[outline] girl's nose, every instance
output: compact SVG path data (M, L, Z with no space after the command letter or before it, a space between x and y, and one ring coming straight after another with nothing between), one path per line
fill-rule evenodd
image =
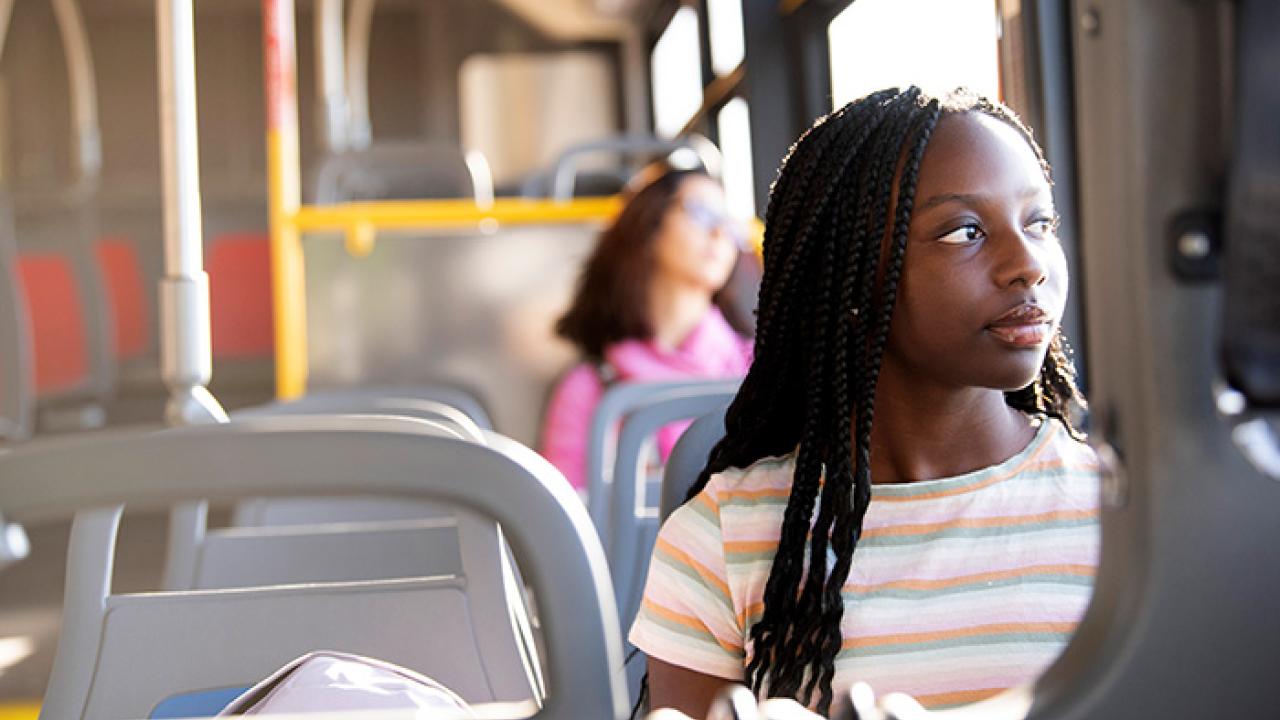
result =
M1023 232L1009 232L1000 244L1001 248L1000 258L995 268L995 280L998 286L1004 288L1019 284L1029 288L1043 284L1048 278L1048 266L1045 250L1032 239L1027 237Z

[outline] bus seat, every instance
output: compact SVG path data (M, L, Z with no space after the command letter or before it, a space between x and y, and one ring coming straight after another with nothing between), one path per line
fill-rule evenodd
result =
M122 503L150 505L255 494L384 494L453 504L492 519L503 528L541 603L553 689L536 717L552 720L586 717L622 718L627 711L622 683L620 633L602 552L578 500L552 466L525 447L496 435L483 445L459 438L426 421L387 417L322 416L263 418L237 423L94 437L49 448L27 448L0 455L0 505L17 521L75 511L63 632L44 708L45 717L144 717L160 700L195 690L249 685L303 652L324 647L376 656L434 677L469 699L494 696L487 680L502 659L485 655L474 635L512 630L475 607L464 578L448 577L130 595L111 594L110 561ZM420 471L427 466L440 470L427 477Z
M664 521L678 507L684 504L688 492L707 463L711 450L725 435L725 417L728 407L727 403L695 421L682 435L673 448L664 468L659 513L660 522Z
M247 359L270 358L274 352L274 331L272 303L272 285L269 236L265 233L227 233L215 237L209 245L207 268L209 277L212 350L215 359Z
M435 504L392 498L360 497L242 498L235 503L230 529L207 531L208 502L176 504L170 513L164 587L169 590L205 589L251 585L276 573L274 582L348 580L451 572L457 567L456 554L443 566L433 559L408 563L401 552L379 552L380 541L394 548L416 541L418 535L438 536L441 532L432 525L416 525L413 521L438 521L452 515ZM366 408L339 408L346 414L385 414L433 421L457 437L483 442L481 431L467 417L455 409L433 401L384 399ZM238 422L264 417L295 415L323 415L328 403L303 400L262 406L231 415ZM352 546L334 555L326 540L335 533L352 532ZM402 523L384 528L352 525L370 523Z
M101 271L111 310L115 358L121 361L132 360L142 357L150 346L147 295L136 247L132 240L125 237L108 236L99 238L95 246L95 254Z
M619 434L610 504L610 538L606 545L622 627L628 628L638 612L651 555L660 525L655 488L648 489L646 459L656 432L670 423L701 416L727 403L736 394L736 387L724 383L703 388L691 388L666 392L631 414L623 421ZM637 662L628 668L629 685L634 698L640 687L642 666Z
M447 517L451 514L430 503L356 496L358 497L242 498L235 503L230 529L207 531L208 502L177 504L170 513L164 588L171 590L200 589L253 584L233 574L222 578L205 577L211 564L220 562L208 556L221 554L221 544L230 544L233 553L259 535L246 532L250 528L340 525L339 530L351 530L347 523L407 522ZM234 422L274 416L340 414L392 415L433 421L445 427L456 436L483 443L482 431L465 415L451 406L431 400L372 397L367 405L353 407L322 394L288 402L275 403L233 413ZM383 573L381 577L397 577L415 574L404 567L399 556L388 556L380 561L365 556L348 563L329 562L318 543L294 541L284 557L294 564L281 563L285 577L308 579L361 579ZM325 528L311 528L308 537L313 540L325 533ZM271 572L269 567L242 573L246 576ZM296 538L301 531L295 528L287 534ZM376 548L376 538L367 542Z
M184 718L212 717L221 711L234 700L248 690L251 686L234 686L229 688L221 688L180 693L160 701L148 716L148 720L178 720Z
M27 439L31 431L34 381L31 374L31 350L28 339L27 312L16 260L16 251L13 241L12 226L4 214L0 219L4 224L0 229L0 442L13 442Z
M494 677L485 665L484 645L472 636L493 616L476 608L468 577L446 576L347 583L320 583L199 591L111 595L109 580L115 535L122 506L79 513L73 525L69 563L80 575L68 578L67 605L72 608L101 607L102 611L65 620L95 626L102 638L78 647L85 639L72 631L58 653L99 653L90 686L77 688L59 684L57 667L49 692L86 695L85 717L138 717L148 715L158 700L197 688L249 686L300 654L319 648L339 648L405 665L436 678L472 702L523 700L533 696L528 682L523 696L512 697L499 694L510 678Z
M233 419L280 415L356 414L361 415L391 415L429 420L445 425L463 437L479 443L485 442L485 433L492 429L485 408L475 397L462 390L444 385L425 385L412 387L378 387L319 391L295 400L272 403L234 412ZM253 498L241 500L235 506L231 524L236 528L285 526L356 522L405 521L439 517L447 514L431 503L360 497L318 498Z
M366 149L347 151L325 159L316 176L316 204L331 204L349 201L400 199L475 198L479 201L493 197L492 180L489 176L487 161L480 160L483 170L468 165L468 155L459 146L405 141L389 142L382 141Z
M481 439L480 430L492 430L493 426L488 412L481 400L469 391L449 384L436 382L417 385L389 386L371 386L351 388L321 388L309 390L308 394L293 400L275 402L236 411L238 417L356 413L361 414L396 414L451 422L477 439Z
M269 528L229 528L208 533L201 544L199 559L188 587L165 587L169 590L201 590L317 582L353 582L366 580L463 574L457 521L452 517L403 521L356 522Z
M486 594L475 600L494 616L507 609L519 644L511 648L509 635L492 638L491 654L519 652L532 670L538 695L543 690L532 621L518 572L493 522L437 503L369 496L242 499L235 504L231 528L207 530L208 502L178 504L171 510L164 582L165 590L199 590L319 582L348 582L442 575L464 575L472 589ZM384 398L364 409L364 414L385 414L433 421L442 433L483 444L487 438L471 419L454 408L433 401ZM233 414L233 421L270 416L273 408L283 414L319 415L328 403L295 401ZM502 689L504 697L521 698L522 685Z
M75 279L74 269L69 258L57 253L28 252L19 254L17 265L28 308L35 363L35 389L38 397L55 396L82 389L90 380L90 364L87 330L83 313L84 301Z
M618 427L626 415L646 405L657 397L679 390L700 390L712 393L723 390L736 391L739 380L710 381L702 380L669 382L622 382L610 386L601 397L591 421L586 464L589 513L607 547L608 539L613 535L609 529L613 473Z

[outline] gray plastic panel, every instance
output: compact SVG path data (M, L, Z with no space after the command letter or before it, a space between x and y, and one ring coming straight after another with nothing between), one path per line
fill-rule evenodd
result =
M694 380L675 382L623 382L615 384L606 390L597 406L591 421L586 463L589 514L604 539L610 537L608 528L609 522L617 430L618 425L627 414L645 405L663 393L688 389L715 391L731 389L735 393L740 380Z
M213 531L206 535L192 588L201 590L317 582L345 582L463 574L456 521L451 518L399 522L353 523L281 528L233 528Z
M492 430L487 414L477 400L463 391L445 387L422 386L417 388L366 388L346 390L325 390L313 391L295 400L275 402L236 411L232 416L244 418L283 415L351 414L383 414L448 422L456 426L467 435L475 439L482 439L481 430Z
M446 516L450 514L429 503L387 499L388 498L246 498L235 504L232 524L237 527L255 527L380 520L408 520ZM312 396L288 403L275 403L235 413L232 421L279 415L320 415L326 411L363 415L393 415L437 422L457 437L483 442L484 432L459 410L436 401L381 396L373 392L350 391ZM207 532L207 502L178 504L170 512L164 587L170 590L209 588L198 581L197 568L204 564L209 542L217 542ZM375 568L361 563L347 580L378 573ZM399 577L396 561L388 558L387 573L381 577ZM341 567L328 568L324 577L341 577ZM308 564L308 559L298 558L298 562Z
M454 503L499 521L527 580L538 597L543 629L547 640L548 696L539 718L623 718L627 712L621 658L621 640L605 557L580 501L563 477L534 452L500 436L490 436L487 446L436 435L426 422L380 417L266 418L240 424L168 430L150 434L101 436L60 444L56 451L22 450L0 455L0 508L17 520L127 502L154 505L200 499L229 500L248 495L285 494L381 494ZM74 674L95 659L94 652L61 655L57 672ZM420 471L426 465L443 470L428 480ZM54 711L48 717L77 717L77 712ZM68 637L84 631L67 625Z
M699 416L728 402L736 393L736 387L721 386L717 388L694 388L667 391L655 397L645 406L629 415L623 423L619 436L611 503L610 540L606 547L620 614L620 623L625 632L631 625L638 611L648 573L649 563L660 525L656 497L639 497L638 490L645 485L645 449L662 427L673 422ZM628 669L628 681L633 698L639 692L643 663L634 662Z
M0 441L21 441L30 437L34 383L27 314L24 298L19 286L11 209L7 198L0 198Z
M728 407L728 403L695 421L682 435L668 458L664 471L658 517L663 521L678 507L684 504L688 492L705 466L712 449L725 435L725 417Z

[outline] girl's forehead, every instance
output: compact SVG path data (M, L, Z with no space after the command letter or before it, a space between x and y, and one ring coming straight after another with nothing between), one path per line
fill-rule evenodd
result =
M1019 130L1000 119L978 112L947 114L939 120L921 162L917 191L917 197L931 193L962 193L983 190L994 193L1008 191L1021 194L1029 187L1048 187L1040 161L1028 141Z

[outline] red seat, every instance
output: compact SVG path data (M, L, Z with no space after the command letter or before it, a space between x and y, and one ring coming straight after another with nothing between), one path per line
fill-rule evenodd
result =
M133 242L125 237L102 237L96 244L96 255L103 277L106 292L111 304L115 356L117 360L130 360L144 355L149 347L147 298L139 260Z
M34 348L36 392L38 396L73 389L89 380L89 362L86 324L82 309L83 304L69 257L52 253L20 253L17 262L19 277L28 306Z
M213 238L206 267L210 278L212 351L215 358L236 359L272 357L274 353L274 326L273 322L269 236L265 233L229 233Z

